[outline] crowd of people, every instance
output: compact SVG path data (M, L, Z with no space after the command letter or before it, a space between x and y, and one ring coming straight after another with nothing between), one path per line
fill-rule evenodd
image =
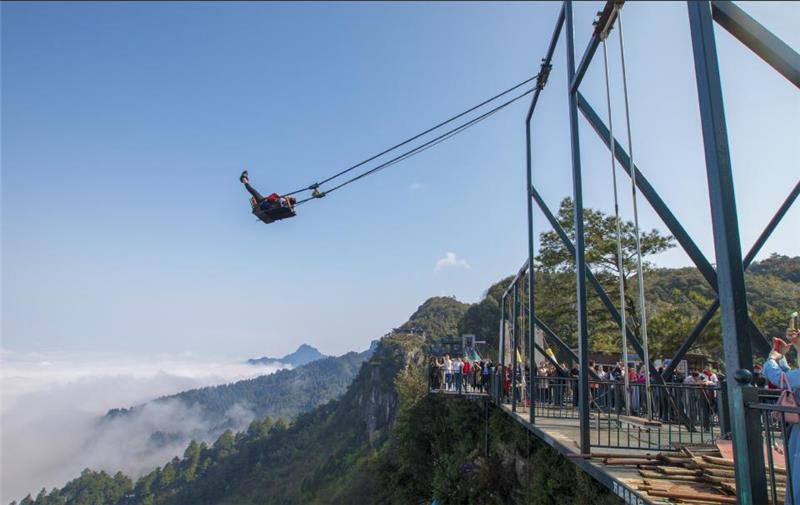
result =
M663 366L651 371L651 410L654 417L666 422L677 421L679 416L686 416L708 429L717 412L716 399L720 379L717 373L709 366L685 375L677 372L666 375ZM592 409L621 412L628 407L632 415L642 415L647 411L646 370L642 364L625 367L620 361L614 365L601 365L590 360L589 399ZM533 390L534 400L540 406L553 407L576 406L578 402L578 377L580 373L578 365L568 367L563 363L559 366L542 361L536 371ZM521 398L525 404L529 403L524 389L517 394L517 402ZM656 380L656 373L665 378L665 385ZM624 387L626 373L628 381L628 390Z
M466 357L454 357L446 356L431 359L431 374L430 380L432 389L442 390L454 392L488 392L489 376L493 369L492 361L488 360L479 360L471 361Z

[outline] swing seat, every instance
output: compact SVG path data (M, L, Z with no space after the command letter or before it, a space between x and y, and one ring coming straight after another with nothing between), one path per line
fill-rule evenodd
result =
M258 204L254 198L251 198L252 213L260 220L266 224L270 224L276 221L294 217L296 216L296 212L287 198L283 200L286 205L278 206L273 206L266 210L262 209Z

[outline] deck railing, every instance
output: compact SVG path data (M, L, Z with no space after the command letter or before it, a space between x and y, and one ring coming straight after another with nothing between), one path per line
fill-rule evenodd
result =
M630 384L627 391L620 381L589 380L592 440L592 446L662 450L672 450L683 444L709 444L728 432L722 422L723 391L717 386L690 385L677 383L651 384L651 417L647 418L645 384ZM578 419L577 396L578 379L574 377L535 376L529 389L529 376L522 377L518 371L516 381L510 379L510 370L492 366L489 376L481 374L478 379L472 374L448 374L442 368L432 367L428 369L430 390L461 394L486 394L497 405L512 405L517 412L527 412L532 406L535 419Z
M765 399L761 394L758 402L747 403L746 407L748 411L756 413L760 421L765 450L766 478L769 497L771 503L793 505L800 505L800 468L796 468L792 456L800 452L800 425L789 421L792 415L800 415L800 408L777 405L774 401L774 397Z
M590 385L592 448L629 448L655 450L671 450L686 444L710 444L729 434L725 428L724 390L719 387L670 383L652 386L652 418L647 418L643 384L631 384L627 393L631 411L628 416L625 398L625 386L622 382L591 380ZM528 378L517 377L518 387L512 392L512 381L503 368L493 366L488 375L481 374L478 380L471 373L468 379L463 373L460 382L456 373L448 379L442 368L428 367L429 388L432 393L446 392L470 396L483 395L491 402L511 408L513 394L516 411L523 413L534 407L534 418L543 424L562 419L576 424L578 417L577 400L577 378L534 376L531 390L533 402L528 399ZM757 389L752 397L759 401L747 403L747 409L755 414L761 427L764 444L765 472L770 503L800 505L800 469L793 465L792 454L800 450L800 427L790 422L792 414L800 415L800 408L776 405L777 394L775 390Z

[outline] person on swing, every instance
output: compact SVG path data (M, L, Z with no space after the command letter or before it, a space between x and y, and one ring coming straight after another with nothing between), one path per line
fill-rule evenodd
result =
M248 171L244 170L240 176L240 181L244 184L245 188L253 197L255 201L254 207L258 207L265 212L277 207L290 206L296 204L296 199L293 197L282 197L276 193L273 193L266 197L263 197L255 188L250 185Z

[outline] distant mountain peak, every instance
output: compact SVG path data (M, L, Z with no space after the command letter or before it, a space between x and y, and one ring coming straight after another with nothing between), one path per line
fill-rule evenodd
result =
M247 363L254 365L266 365L278 363L287 364L296 367L327 357L314 347L304 343L299 346L297 350L280 358L274 358L265 356L260 358L252 359L248 359Z

